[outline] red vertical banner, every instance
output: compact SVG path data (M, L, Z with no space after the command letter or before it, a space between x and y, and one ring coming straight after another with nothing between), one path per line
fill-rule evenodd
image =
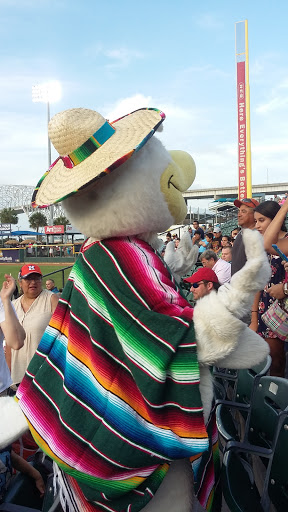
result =
M238 136L238 177L239 195L239 199L247 198L247 173L246 150L246 108L245 85L245 61L241 62L237 62L237 92Z

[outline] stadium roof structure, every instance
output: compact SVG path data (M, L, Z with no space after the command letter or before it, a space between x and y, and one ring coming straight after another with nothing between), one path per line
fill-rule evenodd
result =
M29 236L36 236L40 235L45 236L45 233L38 232L34 231L11 231L10 235L11 234L13 236L24 236L22 235Z

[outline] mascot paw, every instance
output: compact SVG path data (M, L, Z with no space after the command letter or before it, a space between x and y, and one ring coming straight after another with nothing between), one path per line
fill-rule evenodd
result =
M269 281L271 274L271 269L263 243L263 238L256 230L245 229L243 232L243 242L244 242L247 261L243 268L233 275L231 282L221 286L218 291L218 298L232 314L238 318L244 318L251 310L254 299L256 293L263 289Z
M218 295L216 291L211 291L210 293L197 301L194 310L193 318L197 342L198 362L208 365L214 365L219 359L223 359L234 350L242 333L245 328L245 324L233 315L225 305L218 300Z
M181 278L189 272L197 261L199 249L198 246L192 244L191 236L189 232L185 232L182 236L179 244L177 249L176 249L173 241L168 243L165 252L164 259L167 264L172 272L176 280L179 282Z
M253 331L243 322L233 315L225 305L219 301L216 292L212 291L209 295L205 296L197 301L194 310L193 318L197 342L198 359L200 364L207 365L215 365L234 369L249 368L263 361L269 352L269 346L266 341ZM209 311L209 318L207 318L207 311Z
M3 449L23 435L28 429L28 424L25 416L22 412L20 408L14 398L10 397L4 397L0 399L0 449Z

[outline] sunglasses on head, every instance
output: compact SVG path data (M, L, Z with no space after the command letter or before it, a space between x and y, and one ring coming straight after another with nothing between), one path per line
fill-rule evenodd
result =
M256 204L255 204L253 199L245 198L243 199L241 199L241 203L250 204L250 206L251 208L255 208L256 206ZM253 206L251 206L252 203Z
M198 288L200 284L204 284L204 281L200 281L196 283L192 283L192 287L196 289L197 288Z

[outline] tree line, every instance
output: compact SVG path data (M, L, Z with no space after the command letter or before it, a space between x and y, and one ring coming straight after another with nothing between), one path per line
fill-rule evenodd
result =
M48 225L46 217L43 213L39 212L35 212L29 216L29 225L31 229L38 232L40 227L44 227ZM0 211L0 224L18 225L18 216L16 212L11 208L5 208ZM65 228L71 222L63 215L53 219L53 225L64 225Z

